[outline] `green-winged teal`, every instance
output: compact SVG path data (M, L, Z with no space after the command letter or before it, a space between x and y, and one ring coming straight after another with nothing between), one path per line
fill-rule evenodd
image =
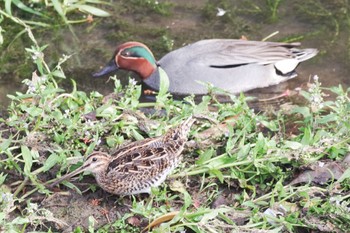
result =
M311 48L303 49L298 48L301 43L286 43L225 39L211 39L200 41L175 50L167 54L157 62L150 50L145 44L137 42L128 42L118 46L111 61L103 68L92 76L99 77L108 74L119 69L127 70L136 72L147 85L152 89L159 90L160 79L158 67L161 67L167 74L170 81L169 92L176 94L207 94L207 87L202 83L210 83L217 87L225 90L234 94L257 88L265 87L277 84L297 76L295 70L299 63L315 56L319 50Z

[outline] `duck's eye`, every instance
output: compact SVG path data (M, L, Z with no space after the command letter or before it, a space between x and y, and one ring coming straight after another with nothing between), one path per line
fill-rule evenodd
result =
M95 157L91 159L93 160L91 161L96 162L97 160L97 158Z
M122 56L126 56L127 57L131 56L131 52L127 50L123 50L121 53Z

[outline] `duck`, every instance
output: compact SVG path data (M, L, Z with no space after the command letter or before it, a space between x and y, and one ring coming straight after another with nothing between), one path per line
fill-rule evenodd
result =
M158 61L155 58L152 52L145 44L133 41L124 43L117 46L112 58L104 67L97 72L93 74L93 77L101 77L121 69L137 73L146 86L153 90L158 91L160 87L160 69L163 69L167 75L169 80L169 92L178 95L201 95L208 94L208 84L232 94L237 94L258 88L263 88L283 82L298 76L295 70L300 63L314 57L319 51L314 48L308 48L302 49L299 42L291 43L254 41L239 39L209 39L196 42L175 50L167 54Z
M91 172L94 176L98 185L104 190L110 193L120 195L131 195L143 193L151 193L151 188L156 187L163 183L169 173L170 173L178 166L182 159L182 154L184 146L187 141L191 126L196 120L191 116L177 126L167 131L164 135L133 142L121 147L111 154L99 151L96 151L87 156L82 166L74 171L63 176L54 181L49 187L54 187L62 181L81 173L85 171Z

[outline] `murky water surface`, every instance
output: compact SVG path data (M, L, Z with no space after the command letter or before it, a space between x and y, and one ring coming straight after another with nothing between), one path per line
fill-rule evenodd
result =
M71 31L63 29L55 33L44 32L45 36L41 36L42 31L33 31L37 38L42 44L49 44L49 48L45 51L46 61L52 65L61 54L74 54L70 60L64 64L64 69L68 78L76 80L80 90L90 91L96 90L103 94L107 94L113 90L113 82L105 79L95 79L91 77L91 73L97 70L110 59L117 44L127 41L136 40L148 45L158 59L172 49L178 48L189 43L208 38L238 38L244 36L251 40L261 40L277 30L278 34L268 40L273 41L300 41L304 47L314 47L319 49L320 53L314 58L301 64L298 68L299 77L283 84L264 90L256 90L260 92L282 93L284 89L292 89L305 85L312 75L317 74L325 87L342 84L345 88L350 86L349 70L350 44L349 26L346 22L350 17L348 12L350 8L345 0L328 1L300 0L294 0L282 1L277 11L273 11L273 5L268 6L267 1L255 0L193 1L177 0L167 2L163 1L124 0L115 2L107 9L113 16L108 18L95 18L94 22L73 26L78 39L74 40ZM26 87L21 84L22 79L31 77L31 73L21 74L9 71L1 80L0 101L4 107L10 102L5 95L19 91L24 92ZM127 72L119 72L117 76L125 81L132 74ZM226 13L220 16L218 7ZM70 84L63 84L68 90Z

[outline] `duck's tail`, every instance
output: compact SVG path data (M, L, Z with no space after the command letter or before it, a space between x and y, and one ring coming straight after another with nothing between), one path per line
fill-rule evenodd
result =
M292 50L295 55L295 58L300 62L302 62L306 60L310 59L318 54L319 51L317 49L313 48L299 49L293 48Z
M288 78L288 79L293 78L297 76L295 70L300 63L313 57L318 54L318 50L313 48L301 49L295 48L291 48L292 54L293 52L294 57L289 59L283 59L279 61L275 62L275 64L274 64L277 74Z

